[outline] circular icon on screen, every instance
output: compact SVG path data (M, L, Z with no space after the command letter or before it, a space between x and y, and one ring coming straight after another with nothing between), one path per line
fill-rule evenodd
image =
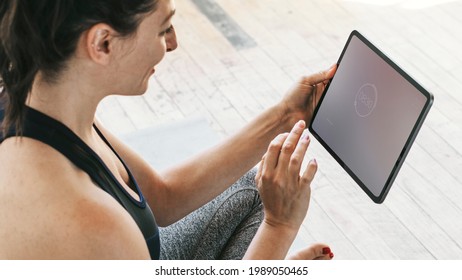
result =
M355 106L356 113L361 117L367 117L371 115L377 104L378 94L376 86L372 84L369 83L362 85L358 92L356 96L354 104Z

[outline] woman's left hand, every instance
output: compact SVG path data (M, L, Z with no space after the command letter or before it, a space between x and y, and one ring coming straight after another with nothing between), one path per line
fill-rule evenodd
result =
M334 75L337 69L337 65L335 64L330 69L308 76L301 78L289 92L288 92L279 105L282 106L283 118L280 119L283 120L287 132L298 120L303 119L308 124L310 123L315 109L328 82Z

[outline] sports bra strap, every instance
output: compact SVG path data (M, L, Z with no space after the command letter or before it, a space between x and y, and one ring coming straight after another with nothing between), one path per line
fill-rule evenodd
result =
M151 210L147 204L135 179L129 169L95 124L93 126L97 133L119 159L128 173L131 182L139 196L139 201L133 198L118 181L103 161L91 148L66 126L58 121L32 108L27 107L23 128L22 136L34 139L46 144L58 151L71 161L76 166L88 174L95 184L108 193L122 205L133 218L144 235L146 241L152 258L158 260L160 252L160 243L158 227ZM3 138L0 133L0 144L7 138L16 136L16 130L11 128ZM3 119L3 113L0 109L0 124Z

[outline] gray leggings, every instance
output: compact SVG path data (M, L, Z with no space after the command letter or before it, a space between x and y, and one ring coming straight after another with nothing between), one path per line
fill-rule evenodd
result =
M255 176L256 170L251 170L223 193L213 200L174 224L165 228L160 228L161 250L161 259L193 260L216 259L242 259L247 249L263 219L263 207L255 185Z

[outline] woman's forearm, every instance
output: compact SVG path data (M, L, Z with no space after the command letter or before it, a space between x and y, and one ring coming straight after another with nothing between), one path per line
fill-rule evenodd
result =
M172 222L186 215L211 200L240 178L246 172L257 164L266 150L270 141L278 134L286 130L287 125L284 124L287 122L281 107L275 106L265 111L256 118L237 133L214 147L202 153L188 161L180 165L165 171L162 175L163 180L168 188L167 195L169 203L170 215L169 220Z

